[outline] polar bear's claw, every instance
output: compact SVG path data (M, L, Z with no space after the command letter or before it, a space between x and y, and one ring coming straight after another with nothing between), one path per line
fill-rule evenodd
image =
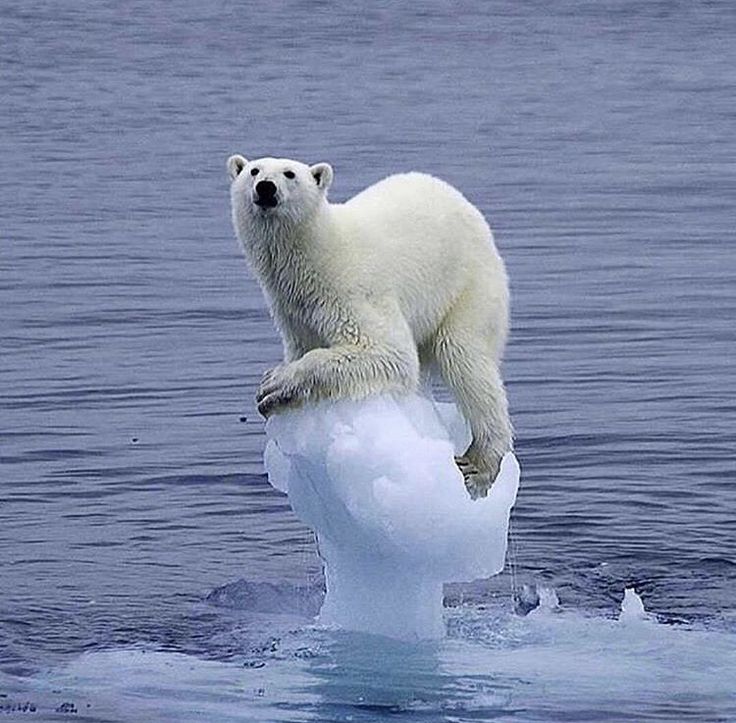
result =
M500 461L493 465L492 469L487 471L482 471L465 455L463 456L455 457L455 461L463 476L465 485L468 492L472 499L477 499L486 496L491 487L500 468Z
M284 364L265 372L256 395L257 409L262 416L267 417L277 408L292 405L298 399L297 387L292 382Z
M479 471L476 465L475 465L469 460L467 456L459 456L455 457L455 461L463 476L466 479L472 475L477 474Z
M285 388L273 392L258 400L257 407L260 414L266 418L278 408L293 405L297 398L296 392L292 389Z
M472 500L478 499L487 496L488 493L492 484L492 479L488 473L477 473L469 476L465 478L465 486Z
M471 498L476 499L486 496L491 485L492 480L488 473L482 473L474 463L466 456L455 457L455 461L459 469L463 475L465 486Z

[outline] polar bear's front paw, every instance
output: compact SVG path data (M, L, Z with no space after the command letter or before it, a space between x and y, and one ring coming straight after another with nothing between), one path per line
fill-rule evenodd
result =
M295 380L294 375L289 365L281 365L266 372L263 377L256 395L257 408L260 414L266 418L278 408L292 406L300 400L299 387Z

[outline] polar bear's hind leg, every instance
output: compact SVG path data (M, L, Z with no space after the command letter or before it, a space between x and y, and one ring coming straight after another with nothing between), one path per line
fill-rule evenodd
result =
M472 497L485 496L499 471L501 459L512 448L512 430L508 412L508 403L497 359L497 351L489 334L475 331L451 314L437 334L434 350L437 363L443 379L454 395L461 411L471 427L472 435L471 445L463 456L457 459L458 465L463 473L468 490Z

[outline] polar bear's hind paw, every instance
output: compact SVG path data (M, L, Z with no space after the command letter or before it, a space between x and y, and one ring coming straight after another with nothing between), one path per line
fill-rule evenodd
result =
M499 470L500 464L494 465L493 469L489 471L482 471L466 456L455 457L455 462L463 475L465 486L471 498L476 499L486 497Z
M475 464L472 463L467 456L455 456L455 461L463 476L466 479L471 476L478 473L479 471Z

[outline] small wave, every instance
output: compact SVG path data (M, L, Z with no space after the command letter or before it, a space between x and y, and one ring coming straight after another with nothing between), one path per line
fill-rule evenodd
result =
M325 594L324 585L319 583L312 587L283 583L259 582L242 579L216 588L205 597L209 604L220 607L258 613L283 614L292 614L312 618L318 614Z

